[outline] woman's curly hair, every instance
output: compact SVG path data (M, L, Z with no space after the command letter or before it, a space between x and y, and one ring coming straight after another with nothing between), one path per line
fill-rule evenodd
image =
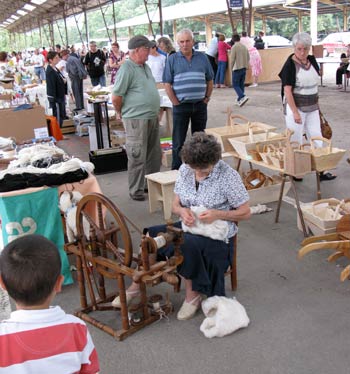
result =
M181 151L181 155L183 162L187 164L193 168L203 169L211 165L215 165L221 158L221 146L213 135L206 134L205 132L197 132L192 135L192 137L185 142L183 147Z

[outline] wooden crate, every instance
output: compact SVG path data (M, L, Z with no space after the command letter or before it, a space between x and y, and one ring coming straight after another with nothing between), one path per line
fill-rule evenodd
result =
M267 124L259 122L251 122L246 118L240 115L232 114L232 112L228 107L227 114L227 119L226 126L219 127L213 128L207 128L205 132L212 135L216 137L218 141L221 145L223 152L232 152L233 148L231 144L228 139L234 137L244 136L249 134L249 127L253 134L259 134L275 130L276 128L275 126L271 126Z
M304 217L304 220L307 231L310 230L313 235L316 236L324 235L337 232L336 231L336 228L330 228L326 229L318 226L310 221ZM302 225L301 224L299 215L297 213L297 226L300 231L303 231Z
M61 130L62 134L66 134L75 133L75 128L73 119L67 119L69 120L64 120L62 125Z
M287 138L282 134L274 132L269 132L267 133L263 133L253 134L231 138L228 138L228 140L231 144L235 151L243 158L249 158L249 151L257 150L257 146L261 148L263 146L267 144L279 143L284 141Z
M332 206L336 206L341 203L339 200L333 198L329 199L318 200L301 206L304 218L321 229L323 230L334 229L334 231L338 223L341 217L337 219L324 219L316 213L323 207Z
M259 204L264 204L278 201L279 196L281 187L281 183L270 185L266 187L261 187L257 189L253 189L248 191L249 196L250 198L249 202L250 206L251 206ZM283 194L284 197L287 194L290 189L291 185L291 182L287 181L289 182L285 182Z

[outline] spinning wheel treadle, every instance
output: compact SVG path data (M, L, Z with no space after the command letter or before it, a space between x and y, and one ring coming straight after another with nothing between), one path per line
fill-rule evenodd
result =
M166 233L160 234L162 240L158 241L142 235L140 250L140 255L134 257L132 242L127 222L132 224L108 198L98 193L93 193L82 198L77 206L76 221L78 237L77 242L65 244L66 251L76 255L77 276L79 285L81 308L76 312L77 316L110 334L120 341L136 331L160 318L172 310L171 305L167 297L167 303L156 313L152 310L147 295L146 285L154 286L162 282L166 282L174 286L174 290L178 291L179 283L175 268L184 261L180 251L180 245L182 241L182 231L169 225ZM139 284L141 302L138 306L139 321L137 324L129 322L125 283L125 277ZM165 244L174 243L175 255L166 261L156 262L157 242ZM121 326L115 327L119 319L113 317L113 328L103 321L95 319L97 312L114 311L117 318L120 312ZM121 308L112 307L111 301L119 294ZM117 288L119 292L106 293L106 279L112 280L108 284L109 288ZM89 239L84 233L84 223L86 232L86 221L89 225ZM95 312L93 318L89 313Z

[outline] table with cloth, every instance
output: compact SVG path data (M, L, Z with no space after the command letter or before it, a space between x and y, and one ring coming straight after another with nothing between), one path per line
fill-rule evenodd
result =
M59 195L64 191L78 191L83 195L94 192L102 193L96 177L90 174L88 178L75 183L66 183L56 187L38 187L0 193L0 215L1 221L0 250L9 242L17 237L28 234L39 234L44 236L53 241L57 246L60 253L62 264L62 274L65 278L64 285L73 283L66 252L64 250L64 231L62 225L61 213L58 207L59 201ZM0 289L0 319L5 318L8 313L9 303L7 293Z

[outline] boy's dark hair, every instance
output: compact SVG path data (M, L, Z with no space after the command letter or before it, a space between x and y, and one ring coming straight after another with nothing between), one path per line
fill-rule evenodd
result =
M0 271L3 282L10 296L17 302L27 306L33 306L42 304L52 292L55 284L61 272L61 262L59 252L54 243L42 236L38 235L25 235L7 244L0 256Z

